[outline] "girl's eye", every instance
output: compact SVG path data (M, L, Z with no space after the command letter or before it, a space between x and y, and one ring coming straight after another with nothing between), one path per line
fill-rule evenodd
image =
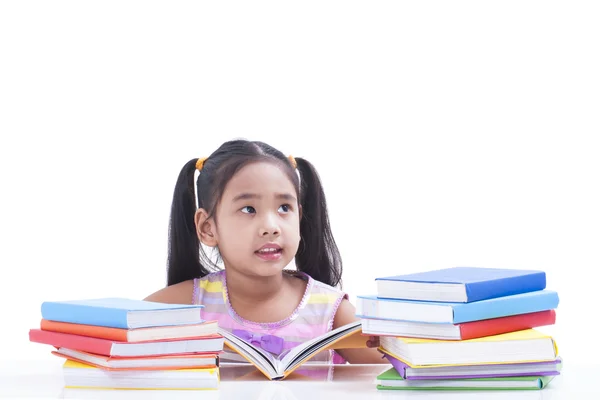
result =
M247 214L254 213L257 211L251 206L246 206L241 209L241 211L244 213L249 213Z
M291 207L289 206L291 205L285 204L280 206L279 211L285 213L289 212Z

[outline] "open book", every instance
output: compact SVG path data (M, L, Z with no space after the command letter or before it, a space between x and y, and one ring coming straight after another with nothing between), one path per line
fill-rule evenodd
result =
M278 380L283 379L305 362L322 350L342 348L361 348L366 347L367 338L362 336L361 321L359 320L330 331L320 336L305 342L277 356L266 351L259 347L255 346L227 331L219 328L219 332L225 339L225 345L242 356L249 362L255 365L265 376L271 380Z

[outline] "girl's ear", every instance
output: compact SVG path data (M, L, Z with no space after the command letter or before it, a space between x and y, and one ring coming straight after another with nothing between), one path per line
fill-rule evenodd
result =
M215 234L216 230L214 224L214 219L208 217L208 213L203 209L201 208L196 211L194 219L195 219L196 232L198 237L201 242L207 246L212 247L217 247L217 239Z

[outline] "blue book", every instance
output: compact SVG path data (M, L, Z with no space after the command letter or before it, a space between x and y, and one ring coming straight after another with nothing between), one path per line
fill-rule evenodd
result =
M536 312L549 310L557 308L559 303L558 293L554 291L545 289L540 291L530 292L467 303L457 303L424 301L404 300L381 298L373 295L369 296L357 296L356 316L363 318L431 323L443 323L454 324Z
M202 323L201 313L202 305L166 304L141 300L122 298L100 298L96 299L90 299L63 301L49 301L43 302L41 308L42 318L47 320L80 324L128 329L132 329L159 326L169 326L195 324Z
M510 295L546 289L546 275L544 271L534 270L467 267L453 267L416 273L376 278L377 290L377 297L412 300L458 302L466 303Z

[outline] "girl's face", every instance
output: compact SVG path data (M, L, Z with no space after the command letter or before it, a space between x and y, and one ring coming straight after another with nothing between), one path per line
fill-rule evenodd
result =
M300 238L299 224L300 220L300 211L296 192L292 183L283 171L275 164L264 162L258 162L247 165L238 171L228 183L216 211L216 224L212 218L208 221L217 246L227 269L234 269L244 274L265 277L280 273L294 258L298 249Z

